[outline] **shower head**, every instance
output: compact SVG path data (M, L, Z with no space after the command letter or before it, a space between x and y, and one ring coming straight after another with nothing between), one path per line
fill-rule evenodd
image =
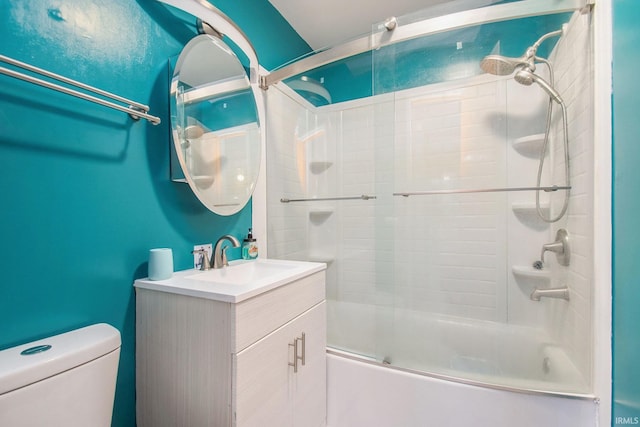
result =
M552 72L551 66L547 60L536 56L538 48L543 41L551 37L561 36L565 30L564 24L562 29L548 33L539 38L533 45L527 48L526 52L522 56L517 58L509 57L493 54L486 56L480 61L480 67L484 72L500 76L507 76L516 72L514 77L517 82L524 85L529 86L534 82L544 89L551 98L559 104L564 106L563 100L558 92L547 82L542 78L535 74L536 67L535 62L543 62L547 64Z
M499 76L506 76L512 74L515 70L517 66L524 65L527 63L521 58L514 58L497 55L488 55L481 60L480 67L484 72Z
M526 51L524 55L516 58L493 54L485 56L480 62L480 66L483 71L494 75L503 76L511 75L518 68L526 67L534 72L536 68L535 61L537 59L536 55L537 47L531 46Z
M515 74L514 79L519 83L528 86L535 82L555 101L561 105L565 105L559 93L545 80L541 77L532 72L529 68L525 67L521 67Z
M484 72L500 76L506 76L512 74L517 68L526 66L531 72L535 71L535 61L541 58L536 57L537 50L541 43L548 38L562 35L566 26L564 24L562 29L548 33L539 38L532 46L528 47L523 55L517 58L509 57L493 54L485 56L480 63L480 67Z

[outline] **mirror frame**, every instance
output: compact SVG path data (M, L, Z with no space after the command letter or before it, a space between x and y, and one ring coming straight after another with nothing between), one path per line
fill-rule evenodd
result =
M257 196L259 203L266 203L265 196L266 189L265 178L265 160L264 156L266 145L266 109L263 89L260 88L260 71L264 71L260 66L255 49L246 34L226 15L206 0L156 0L159 2L174 7L192 15L200 20L228 39L245 55L249 62L249 79L256 105L258 117L258 122L261 126L260 139L260 151L261 151L257 181L254 185L252 196L248 199L253 202ZM266 218L263 213L254 210L252 214L252 221L256 230L261 226L266 227ZM171 136L171 149L172 160L177 160L173 140ZM186 182L186 179L174 179L172 173L171 177L172 181ZM172 161L170 174L174 171Z
M265 133L264 128L264 115L259 114L263 107L262 92L257 85L250 80L251 68L249 63L249 73L231 47L219 37L207 34L203 34L195 37L189 41L183 49L177 62L172 76L170 90L170 100L172 139L172 161L178 160L184 179L174 179L173 174L175 169L172 162L172 180L180 182L187 182L191 189L202 204L217 215L227 216L235 214L244 208L252 196L258 180L262 162ZM207 48L207 44L224 56L224 61L228 60L231 68L237 70L238 75L244 75L247 83L246 89L250 89L253 104L250 108L255 112L255 122L257 127L250 130L248 135L251 153L248 158L254 157L249 175L251 180L242 186L238 203L229 203L229 199L225 197L222 201L210 191L201 188L192 174L193 170L187 167L187 160L182 149L186 139L185 132L189 127L182 113L183 104L179 99L182 95L180 84L181 69L185 63L188 56L193 54L195 49ZM220 177L228 178L220 174L223 168L211 173L211 183L215 182L212 176L217 175L219 183L227 180L220 181ZM201 136L202 128L200 128L200 134L193 137L195 139ZM223 76L223 83L228 76ZM233 145L235 140L228 143ZM218 144L224 144L221 140Z

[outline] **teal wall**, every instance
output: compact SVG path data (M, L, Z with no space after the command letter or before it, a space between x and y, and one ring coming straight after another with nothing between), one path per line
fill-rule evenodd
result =
M134 347L135 302L132 281L147 275L147 251L154 247L173 247L176 270L190 268L192 244L211 242L228 231L240 238L251 224L250 206L230 218L217 216L201 206L186 185L169 182L168 62L195 33L194 19L152 0L5 0L0 3L0 53L149 105L152 113L164 119L160 126L133 121L125 114L0 75L0 242L0 349L99 322L107 322L122 331L122 345L113 426L135 426ZM310 50L266 0L235 0L218 6L243 28L256 47L262 65L271 69Z
M640 103L638 84L640 33L638 26L640 19L640 3L636 0L613 0L613 171L613 314L614 343L613 348L613 425L640 424L640 273L637 268L640 257L640 169L637 165L640 161L640 123L639 119Z
M0 265L3 277L0 287L0 349L98 322L107 322L121 330L123 342L113 426L135 426L134 349L135 306L132 280L146 275L147 249L162 246L172 247L177 270L190 267L192 244L210 242L228 231L240 237L251 223L250 207L231 217L219 217L203 208L185 185L169 182L167 63L196 32L191 18L151 0L57 0L6 0L0 3L0 53L151 105L151 113L165 119L160 126L130 120L125 114L0 76L0 192L3 201L0 210ZM640 156L637 85L640 8L638 0L613 0L614 26L614 198L613 209L614 243L614 389L613 424L622 424L640 416L640 315L640 276L634 268L640 258L640 230L638 226L640 170L637 166ZM254 43L262 65L271 69L310 50L266 0L214 1L215 5L237 22Z

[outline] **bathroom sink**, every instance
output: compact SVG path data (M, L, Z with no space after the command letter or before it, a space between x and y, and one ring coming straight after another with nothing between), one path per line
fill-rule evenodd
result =
M255 260L251 262L233 262L227 267L200 272L184 277L187 279L210 282L241 285L245 285L254 281L267 279L270 277L284 274L296 268L296 264L274 261Z
M218 269L203 271L192 269L175 272L170 279L154 281L147 279L140 279L135 281L134 286L139 289L146 289L208 299L236 303L260 294L312 274L326 269L326 265L322 263L297 261L262 259L248 261L244 260L231 261L229 266Z

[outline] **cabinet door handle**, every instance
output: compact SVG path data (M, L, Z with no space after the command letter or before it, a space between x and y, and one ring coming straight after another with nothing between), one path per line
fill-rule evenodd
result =
M302 366L305 366L306 352L306 337L304 332L303 332L300 339L302 343L302 350L300 359L301 361Z
M294 351L293 358L293 363L289 362L288 365L293 367L294 369L294 373L297 373L298 369L298 358L299 360L298 351L298 338L295 338L293 343L289 343L288 345L289 347L293 347L293 353Z
M306 356L306 334L303 332L300 338L296 337L293 343L288 344L289 347L293 347L293 363L289 361L288 365L294 367L294 373L298 373L298 360L302 361L301 362L302 366L305 366ZM298 349L298 342L301 341L301 354L299 354Z

